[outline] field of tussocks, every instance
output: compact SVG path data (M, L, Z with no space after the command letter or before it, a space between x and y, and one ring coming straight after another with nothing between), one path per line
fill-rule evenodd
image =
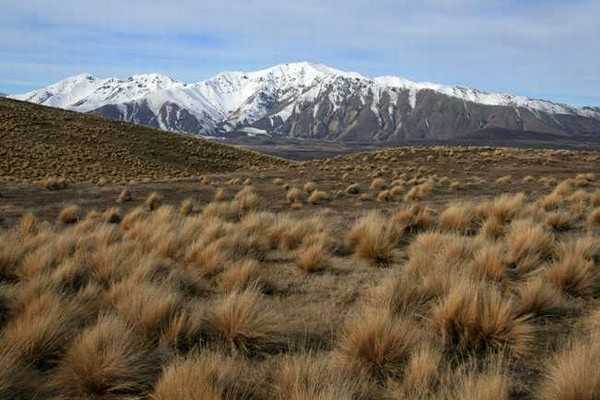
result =
M429 148L390 150L294 164L287 169L225 175L208 175L196 180L97 187L63 183L0 187L5 219L0 237L0 398L10 399L463 399L597 400L600 390L600 177L595 171L596 153L562 151Z

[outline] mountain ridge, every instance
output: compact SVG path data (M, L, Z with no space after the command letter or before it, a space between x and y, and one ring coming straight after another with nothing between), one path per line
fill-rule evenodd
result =
M370 78L354 72L346 72L320 64L301 62L279 65L252 72L235 71L223 72L209 79L191 84L180 82L160 74L137 74L124 80L113 78L102 79L89 74L81 74L12 98L82 112L92 112L109 118L170 130L209 136L223 136L249 128L270 135L325 139L339 141L366 140L376 142L399 142L410 139L451 139L489 126L570 136L600 134L600 107L573 107L565 104L513 95L487 92L461 86L450 86L427 82L417 82L394 76Z

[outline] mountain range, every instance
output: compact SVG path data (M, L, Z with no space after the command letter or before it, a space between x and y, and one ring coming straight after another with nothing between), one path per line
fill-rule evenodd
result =
M253 72L223 72L207 80L190 84L180 82L160 74L134 75L124 80L114 78L102 79L87 73L71 77L41 89L10 97L16 99L80 112L93 113L112 119L150 126L170 131L184 132L205 136L258 135L366 143L397 143L422 140L451 140L487 131L502 130L532 134L541 133L572 139L582 138L600 140L600 107L574 107L554 102L507 94L491 93L471 88L413 81L395 76L370 78L354 72L345 72L320 64L301 62L280 65Z

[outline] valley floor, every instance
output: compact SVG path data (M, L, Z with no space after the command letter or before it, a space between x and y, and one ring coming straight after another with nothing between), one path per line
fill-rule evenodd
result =
M61 179L38 183L2 183L0 193L0 398L288 399L519 399L594 400L600 392L600 175L600 153L589 151L446 147L406 148L351 154L229 173L151 182L72 184Z

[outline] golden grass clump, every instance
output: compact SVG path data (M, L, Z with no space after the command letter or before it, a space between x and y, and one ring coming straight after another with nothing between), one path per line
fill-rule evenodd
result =
M64 177L48 177L41 181L41 183L42 187L46 188L48 190L54 191L66 189L68 187L68 183Z
M273 382L273 393L271 398L279 400L306 400L310 399L329 400L350 400L365 392L365 384L331 365L332 364L326 357L315 355L311 353L301 353L295 356L286 356L276 365Z
M219 275L218 283L220 288L228 292L236 290L240 290L255 286L257 287L261 285L260 268L260 264L255 260L248 259L236 263L228 267L224 272Z
M371 182L370 187L373 190L379 191L385 189L387 185L385 180L382 178L376 178Z
M124 188L119 195L117 199L117 203L122 203L132 201L132 196L130 191L126 188Z
M136 282L131 280L129 281L124 281L112 286L108 294L108 300L118 314L140 333L150 337L154 337L164 330L171 320L181 308L183 301L181 293L165 286L159 286L146 282Z
M148 393L158 372L161 359L159 354L153 350L122 321L114 316L103 316L92 326L83 331L73 342L67 350L64 357L51 377L51 386L60 398L76 399L89 398L117 398L126 394L130 396L143 396Z
M162 196L158 193L156 192L152 192L146 199L144 204L148 210L152 211L156 210L161 206L162 202Z
M230 352L250 355L274 351L281 348L284 340L282 335L289 323L280 315L276 314L256 289L251 288L241 291L235 291L227 295L222 301L211 308L205 319L205 324L210 341L220 343Z
M226 196L225 190L221 188L218 188L215 192L213 199L218 202L225 201L227 197Z
M367 214L356 221L346 236L346 241L348 249L353 252L356 257L366 260L374 265L381 266L387 266L392 262L393 258L392 252L396 241L394 234L388 226L386 218L380 213L376 211L372 211Z
M460 232L464 234L469 234L474 233L477 228L476 225L475 215L473 209L473 205L468 203L458 203L448 206L439 216L438 223L440 228L445 231L453 231Z
M558 317L564 315L570 308L568 302L561 292L549 282L541 277L534 277L519 285L516 305L515 310L515 314L521 316L525 316L529 315L538 318Z
M316 184L313 182L307 182L304 186L303 188L305 192L309 194L316 190L317 188Z
M505 175L507 176L503 176L496 179L496 184L504 185L509 184L512 182L512 176L510 175Z
M596 239L589 237L580 238L560 243L557 248L557 259L544 271L544 275L550 283L563 292L572 296L581 297L594 297L600 295L600 271L596 262L600 253L600 247Z
M287 191L286 198L289 203L296 203L301 202L303 195L302 191L299 189L295 187L291 188Z
M295 262L299 269L304 272L309 273L318 272L327 269L332 264L327 250L322 243L314 243L307 246L303 246L296 251Z
M450 289L449 293L433 308L431 318L432 327L437 333L445 349L457 355L463 352L486 352L504 350L509 351L513 356L522 357L530 353L535 337L535 330L525 317L519 317L514 314L512 302L504 299L497 289L490 284L471 282L467 280L463 280Z
M334 356L339 366L344 369L368 376L379 381L383 381L388 378L401 376L410 358L412 350L423 338L423 334L411 320L395 318L379 310L364 310L362 315L350 320L346 325L336 347Z
M66 225L75 224L80 221L83 217L83 212L80 206L76 205L69 205L62 209L58 217L58 219L61 223Z
M557 232L566 231L573 228L574 218L569 212L563 211L556 211L550 213L546 215L544 222L548 227Z
M512 224L506 236L508 262L517 273L527 273L536 267L552 255L555 241L553 235L546 230L542 225L537 224L530 220L516 220Z
M377 200L380 202L386 202L391 200L392 198L392 197L389 190L383 190L377 194Z
M545 363L546 367L540 387L538 398L542 400L595 400L600 392L600 376L597 372L597 367L600 363L600 339L597 333L588 338L573 341L562 351Z
M408 202L422 200L427 197L430 196L433 191L433 184L431 181L427 181L412 187L406 195L405 194L404 200Z
M220 400L238 398L247 398L248 394L244 389L242 372L239 365L234 360L226 358L214 352L204 352L200 353L194 353L185 357L178 357L165 366L150 396L151 400L171 400L175 399L198 400Z
M181 215L186 216L188 216L192 214L194 210L195 206L193 199L189 198L183 200L180 206L179 210Z
M308 202L314 205L320 204L321 203L329 199L329 196L327 192L319 190L315 190L313 191L312 191L308 199Z
M62 300L58 295L42 289L42 292L23 292L19 293L22 303L17 300L20 312L16 317L9 320L4 328L0 343L0 348L9 349L14 349L22 360L28 364L43 369L55 365L65 347L75 335L78 328L84 323L84 316L81 307L75 303Z
M589 227L594 228L600 227L600 208L596 208L591 211L590 212L587 218L587 223Z

